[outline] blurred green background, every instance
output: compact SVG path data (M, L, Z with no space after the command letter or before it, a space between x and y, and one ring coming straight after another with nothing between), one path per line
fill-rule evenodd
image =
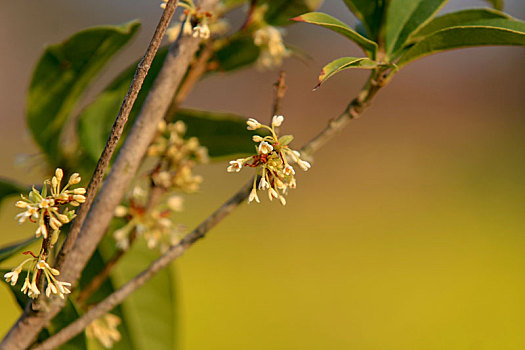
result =
M289 194L287 207L274 203L243 205L176 262L180 349L525 349L525 125L525 52L523 48L469 48L436 55L407 66L377 97L370 109L316 155L311 171L298 175L298 189ZM0 148L0 175L29 184L43 181L42 159L27 133L24 118L25 94L33 68L45 44L55 43L88 26L140 19L145 23L137 40L106 69L104 78L91 90L91 96L142 53L161 12L157 1L122 0L104 1L21 0L0 2ZM283 103L283 132L295 134L294 147L300 147L343 110L366 79L366 72L346 71L332 78L319 91L311 92L321 67L333 58L360 55L358 48L331 32L301 23L288 28L287 41L305 49L313 58L307 65L291 58L283 67L287 74L288 93ZM269 121L272 101L272 85L278 73L243 70L231 75L216 75L200 83L185 106L233 112ZM197 169L206 178L201 193L188 197L180 221L191 227L203 219L249 178L249 173L227 174L225 162ZM15 224L14 199L3 202L0 214L0 244L30 236L31 228ZM5 286L0 286L0 337L6 332L19 313ZM321 9L347 22L355 23L340 1L330 0ZM520 0L507 0L506 9L511 15L525 20L525 4ZM486 5L482 0L452 0L444 11Z

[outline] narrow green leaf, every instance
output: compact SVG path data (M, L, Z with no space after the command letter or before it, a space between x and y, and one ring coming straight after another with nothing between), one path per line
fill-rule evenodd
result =
M347 6L361 22L367 33L368 33L367 38L377 42L379 40L380 30L384 15L386 5L386 1L382 0L344 0L344 2Z
M215 159L222 159L242 154L252 154L254 144L252 140L253 132L246 130L246 121L248 118L228 113L221 113L188 109L179 109L174 116L168 116L169 119L176 120L182 120L187 126L187 131L186 135L189 137L193 136L198 138L200 143L207 148L210 158ZM259 129L257 133L263 136L268 134Z
M369 57L374 58L376 53L377 45L376 43L364 37L339 20L327 14L319 12L311 12L291 19L295 21L300 21L317 25L324 27L340 34L351 40L361 47Z
M495 9L502 11L504 7L504 0L484 0L489 3L493 6L494 10Z
M354 68L363 69L373 69L378 67L382 65L374 61L367 58L346 57L342 57L335 60L324 66L319 77L319 81L314 90L320 87L320 85L332 76L337 73L343 70L348 69Z
M118 26L104 26L83 30L61 43L47 47L35 69L30 86L27 102L27 119L30 130L36 142L49 159L55 159L60 156L60 140L62 130L82 94L89 83L105 65L113 55L119 51L135 34L139 26L139 22L131 22Z
M418 30L410 35L408 42L410 43L414 43L429 35L441 30L451 27L455 27L469 25L474 25L478 23L483 23L483 21L493 19L513 19L505 13L496 10L488 9L468 9L446 14L435 18L426 24Z
M412 61L426 56L432 54L447 50L465 47L494 45L519 46L525 46L525 23L517 20L499 19L481 21L477 24L454 27L447 28L429 35L405 51L397 64L399 67L403 66Z
M398 51L405 43L410 34L432 18L448 0L391 0L388 6L386 16L385 44L387 56L393 59Z
M11 180L7 179L0 178L0 203L6 198L9 196L14 195L19 195L23 193L27 193L27 187L26 187L15 182Z
M263 5L268 6L264 16L267 23L274 26L282 26L290 24L289 19L306 12L313 11L318 8L322 1L323 0L264 0L258 2L258 5Z
M294 139L293 135L284 135L279 138L279 143L282 145L286 145L290 144L293 140Z
M36 238L37 237L33 236L28 239L22 241L14 242L16 243L11 243L0 248L0 262L2 262L7 259L16 254L33 243L35 240L36 242Z

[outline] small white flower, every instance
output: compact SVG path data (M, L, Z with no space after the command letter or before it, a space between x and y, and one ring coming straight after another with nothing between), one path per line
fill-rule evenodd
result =
M267 154L273 151L273 146L268 143L269 142L264 141L259 144L258 152L261 154Z
M286 165L284 168L283 172L286 176L290 176L295 175L295 171L291 165Z
M249 118L247 122L248 127L246 128L249 130L255 130L261 128L262 125L255 119L253 118Z
M183 197L176 195L175 195L168 198L167 203L168 207L173 211L179 212L183 210Z
M236 160L228 162L230 163L230 165L227 169L228 172L239 172L242 168L243 164L242 159L238 159Z
M312 165L308 162L300 159L299 158L297 164L303 169L301 170L307 171L311 166Z
M207 24L203 23L198 25L193 28L193 32L192 36L195 38L200 37L198 38L204 39L208 39L210 36L210 30Z
M4 274L4 277L7 283L9 283L13 286L16 285L19 276L19 272L15 270L16 271L7 272L9 273Z
M272 119L272 125L276 127L280 127L283 121L284 121L284 117L281 115L274 115Z
M270 187L268 182L266 181L265 177L262 177L259 183L259 187L258 185L259 190L264 190L269 188Z
M72 174L69 180L69 183L72 184L78 184L81 180L81 178L79 174L77 173L73 173L75 174Z
M279 196L278 192L273 188L270 188L268 191L268 196L270 200L273 200L273 198L278 198Z
M261 142L265 139L264 138L258 135L254 135L252 138L253 141L257 143L260 142ZM25 203L24 201L23 203Z
M115 208L114 215L117 217L123 217L128 213L128 209L124 206L120 205Z
M248 200L248 203L252 202L254 200L258 203L260 203L260 201L257 195L257 191L254 187L250 193Z
M281 203L283 206L286 205L286 198L285 200L284 196L280 195L282 196L279 196L279 199Z

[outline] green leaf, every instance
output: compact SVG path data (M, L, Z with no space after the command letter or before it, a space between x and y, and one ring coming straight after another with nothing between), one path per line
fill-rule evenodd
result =
M387 57L394 58L396 54L405 43L411 33L415 31L434 16L448 0L391 0L388 6L386 16L385 45Z
M19 195L22 193L27 193L27 187L19 184L11 180L7 179L0 178L0 203L6 198L9 196L18 194Z
M225 72L241 68L251 64L255 62L259 56L260 52L260 48L255 45L251 35L243 35L234 38L216 51L215 55L212 59L212 62L215 62L217 66L214 70Z
M58 314L58 315L53 318L50 325L39 334L38 341L42 341L48 338L79 318L80 314L73 302L68 297L66 304ZM21 309L22 311L30 300L30 298L25 294L21 292L21 288L24 282L26 271L22 271L16 285L12 286L2 278L2 280L9 288ZM87 349L87 341L84 333L81 333L58 348L60 350L82 350ZM0 272L2 275L11 270L2 269Z
M496 10L488 9L468 9L446 14L435 18L426 24L417 31L411 34L408 41L410 43L414 43L429 35L441 30L451 27L454 27L468 25L474 25L478 23L481 23L485 20L496 19L500 18L507 19L513 19L505 13Z
M138 61L131 65L121 74L81 112L78 122L78 133L82 151L85 153L92 162L96 162L103 150L110 133L112 126L133 78L137 65ZM153 84L156 77L162 66L164 59L169 49L166 47L159 50L152 64L143 84L129 117L129 121L125 130L125 135L129 131L134 119L139 112L146 97Z
M383 0L344 0L344 2L347 6L361 22L363 26L368 34L367 38L377 42L379 39L381 25L383 21L385 7L387 2Z
M322 1L323 0L265 0L257 2L259 6L261 4L266 4L268 7L265 13L265 21L269 24L275 26L282 26L290 24L289 20L294 17L306 12L312 11L318 8Z
M209 158L221 159L242 154L252 154L254 145L252 140L253 132L246 130L246 122L247 118L228 113L221 113L188 109L179 109L174 116L168 116L169 119L176 120L182 120L187 126L187 131L186 136L191 137L197 137L202 145L208 148ZM263 136L268 134L259 129L257 133Z
M122 309L126 317L127 325L134 348L143 350L156 349L176 349L177 322L176 309L175 305L176 301L172 268L168 267L162 270L154 277L123 302ZM137 239L130 249L123 257L112 273L113 279L123 283L142 271L155 259L159 257L159 253L146 247L145 240ZM109 259L108 253L116 243L110 239L106 239L101 251L105 258Z
M135 350L139 349L131 338L132 329L129 327L126 316L121 305L117 305L111 312L121 318L122 322L118 327L118 329L121 335L121 340L113 345L112 350ZM98 275L101 272L105 265L105 261L99 247L97 248L82 273L78 289L80 290L84 289L94 276ZM111 276L102 283L102 285L85 301L89 304L93 304L101 301L116 290Z
M279 138L279 144L283 145L287 145L292 142L294 138L293 135L284 135Z
M364 37L339 20L327 14L319 12L310 12L294 18L291 20L300 21L317 25L327 28L342 35L351 40L361 47L369 57L374 58L376 53L377 45L376 43Z
M104 26L83 30L61 43L47 47L36 67L30 84L27 102L27 119L29 127L34 139L50 160L56 160L60 155L60 143L61 133L72 111L89 83L105 65L113 55L119 51L133 36L139 27L139 22L131 22L118 26Z
M501 19L492 19L479 22L475 24L447 28L436 32L424 38L408 49L403 53L397 65L401 67L412 61L429 55L447 50L465 47L495 45L525 46L525 23L517 20Z
M484 0L489 3L493 6L494 10L495 9L502 11L504 7L504 0Z
M341 57L324 66L319 77L319 81L314 90L318 88L323 83L332 76L337 73L343 70L348 69L354 68L363 69L374 69L380 66L385 66L367 58L345 57Z
M0 248L0 262L2 262L7 259L16 254L33 243L33 242L37 240L38 239L34 236L33 236L28 239L22 241L14 242L16 243L11 243Z

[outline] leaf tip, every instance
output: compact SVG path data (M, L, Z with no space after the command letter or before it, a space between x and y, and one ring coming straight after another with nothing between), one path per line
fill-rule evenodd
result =
M291 21L301 22L305 22L305 21L302 15L288 19Z

